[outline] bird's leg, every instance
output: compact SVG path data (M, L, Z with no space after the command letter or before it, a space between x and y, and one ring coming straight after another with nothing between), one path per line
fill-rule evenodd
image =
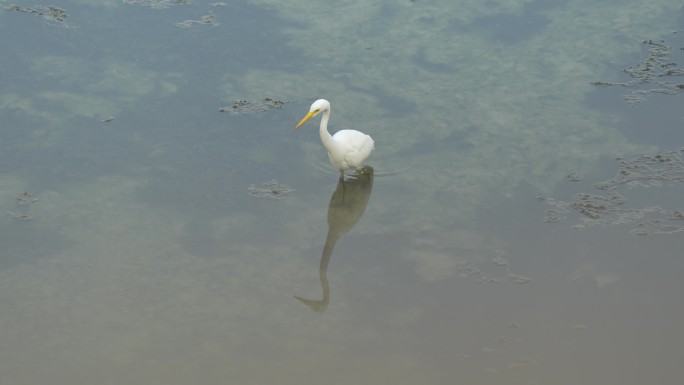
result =
M342 185L342 201L346 200L345 199L346 187L345 185L344 172L342 169L340 172L340 177L337 183Z

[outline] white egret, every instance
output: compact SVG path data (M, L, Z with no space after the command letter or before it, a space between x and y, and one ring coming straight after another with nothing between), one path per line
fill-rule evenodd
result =
M340 173L340 178L344 178L344 171L348 169L353 169L358 172L362 167L364 162L370 155L374 148L374 141L370 136L355 130L341 130L331 136L327 129L327 125L330 117L330 104L327 100L319 99L312 104L309 113L296 125L295 129L297 129L310 119L320 113L323 112L319 131L321 140L334 167L338 169Z

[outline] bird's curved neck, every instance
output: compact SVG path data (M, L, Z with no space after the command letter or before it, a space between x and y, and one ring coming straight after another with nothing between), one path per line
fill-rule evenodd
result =
M321 140L328 151L330 151L334 145L332 137L327 128L328 123L330 116L330 110L323 110L323 115L321 120L319 132L320 134Z

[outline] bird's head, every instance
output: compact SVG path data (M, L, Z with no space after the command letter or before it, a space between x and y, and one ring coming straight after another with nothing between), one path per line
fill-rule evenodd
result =
M295 130L301 126L305 123L310 119L315 116L319 113L330 109L330 104L327 100L323 99L318 99L311 105L309 113L296 125Z

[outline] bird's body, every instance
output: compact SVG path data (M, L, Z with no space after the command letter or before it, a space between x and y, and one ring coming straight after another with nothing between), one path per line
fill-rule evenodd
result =
M330 104L327 100L319 99L312 104L310 111L300 122L295 128L298 128L311 118L319 113L323 112L319 131L322 142L334 167L340 172L340 177L343 178L345 170L350 169L358 170L362 168L364 162L370 155L374 148L374 141L370 136L355 130L341 130L331 136L327 129L327 125L330 117Z

